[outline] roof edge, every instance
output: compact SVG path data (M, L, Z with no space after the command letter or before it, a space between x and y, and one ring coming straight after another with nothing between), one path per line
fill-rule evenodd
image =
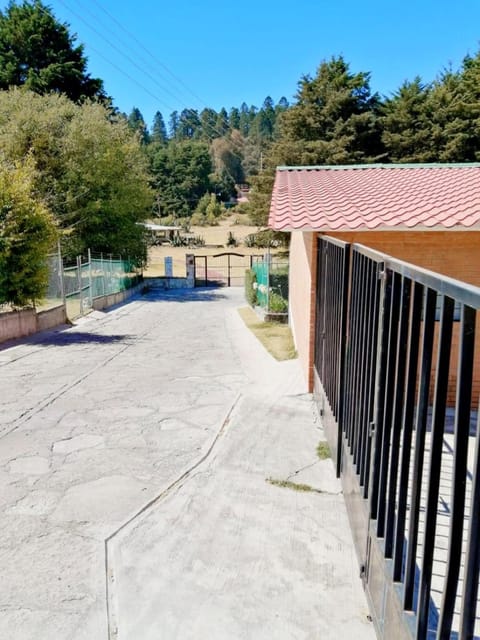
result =
M385 164L383 163L339 165L302 165L296 166L280 165L276 167L276 171L293 171L328 170L340 170L385 169L404 169L415 168L436 169L449 168L453 169L468 168L480 168L480 162L473 162L469 163L393 163Z

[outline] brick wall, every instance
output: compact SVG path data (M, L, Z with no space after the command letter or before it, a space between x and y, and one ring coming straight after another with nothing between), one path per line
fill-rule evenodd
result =
M364 232L342 232L325 234L342 240L346 242L359 243L410 263L457 279L480 287L480 231L366 231Z
M309 391L313 391L313 360L314 338L316 274L316 262L317 240L316 234L299 232L292 232L290 249L289 284L289 304L290 322L297 352Z

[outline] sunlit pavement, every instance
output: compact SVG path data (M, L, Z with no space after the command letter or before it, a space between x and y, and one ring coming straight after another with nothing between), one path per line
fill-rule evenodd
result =
M275 363L243 325L235 309L244 304L242 289L199 290L187 292L151 292L107 313L95 312L71 328L42 334L0 352L0 386L2 393L0 464L2 531L0 538L0 637L11 640L148 639L373 638L339 485L335 479L331 462L316 459L315 446L324 437L311 397L305 394L297 361ZM269 483L267 479L307 483L322 492L299 492Z

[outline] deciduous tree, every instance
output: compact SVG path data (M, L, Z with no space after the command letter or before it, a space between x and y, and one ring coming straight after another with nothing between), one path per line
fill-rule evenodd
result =
M48 252L53 249L56 235L56 228L52 215L39 197L35 186L36 180L34 163L32 157L27 157L24 162L9 163L4 160L0 160L0 303L10 303L16 306L32 305L44 296L48 282L48 267L46 259Z

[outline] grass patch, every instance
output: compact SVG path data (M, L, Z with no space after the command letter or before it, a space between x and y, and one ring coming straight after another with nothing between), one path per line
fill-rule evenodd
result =
M309 485L306 484L296 483L286 480L280 480L271 478L267 478L266 481L271 485L283 488L288 488L296 491L303 492L311 492L316 490Z
M331 457L331 452L328 443L325 441L320 441L317 447L316 451L319 458L319 459L323 460L328 459Z
M249 307L239 308L239 313L246 325L274 358L279 361L292 359L297 357L290 328L288 325L271 322L264 322L260 321L254 311Z
M288 480L282 480L271 478L267 478L266 481L270 484L282 488L287 488L299 492L306 492L323 493L322 491L311 486L306 484L292 482Z

